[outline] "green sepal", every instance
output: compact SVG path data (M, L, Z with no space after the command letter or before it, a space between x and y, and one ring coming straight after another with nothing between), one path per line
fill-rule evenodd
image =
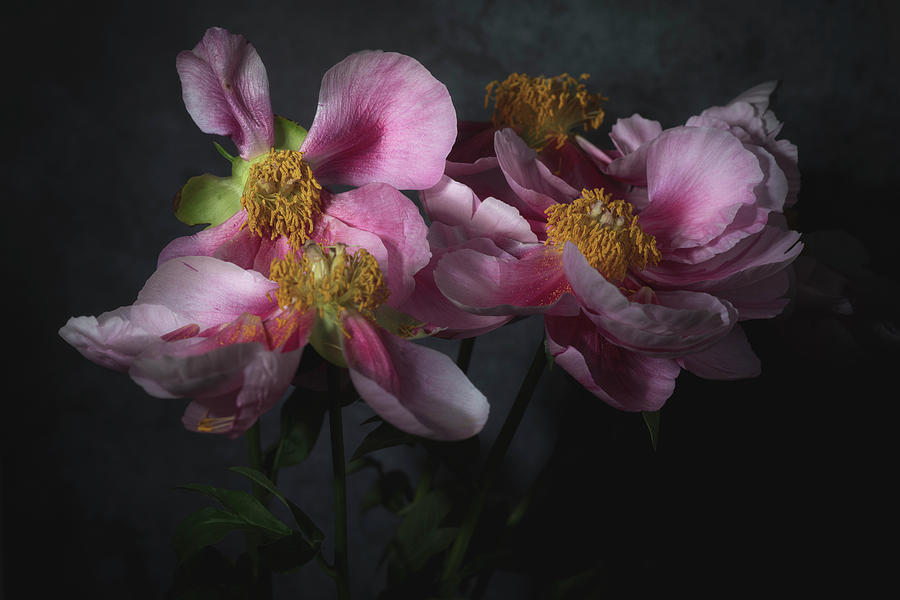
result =
M278 150L299 150L307 134L307 130L295 122L280 116L276 115L274 119L274 148Z
M411 316L385 304L383 304L376 309L375 314L376 323L381 327L393 334L410 340L429 337L438 331L437 329L429 333L425 332L424 327L425 323L417 320ZM411 332L415 332L414 334L410 335Z

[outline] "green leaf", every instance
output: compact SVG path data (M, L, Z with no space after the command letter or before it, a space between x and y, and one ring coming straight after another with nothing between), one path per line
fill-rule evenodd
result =
M241 208L240 199L243 187L243 182L238 182L232 177L218 177L208 174L204 174L190 178L183 188L177 193L174 201L176 218L189 225L209 224L211 226L219 225L237 212Z
M653 447L654 452L657 448L659 436L660 422L660 411L642 411L642 416L650 434L652 449Z
M281 447L278 468L300 464L306 459L316 443L323 428L324 417L328 410L328 403L327 394L309 391L305 391L301 393L296 392L289 397L282 407L280 416L282 431L280 441ZM275 455L278 451L277 444L266 450L266 464L273 465Z
M546 339L544 342L544 349L546 357L547 363L547 370L550 372L555 364L555 356L551 353L547 344Z
M244 589L243 581L237 569L219 550L212 546L207 546L176 565L173 575L172 583L165 597L171 600L242 600L248 596L248 590Z
M307 130L295 122L280 116L276 115L274 119L274 147L279 150L299 150L307 134Z
M450 511L452 507L451 501L445 493L439 490L433 490L408 507L403 520L398 526L394 540L394 550L399 561L408 572L415 572L424 566L428 559L447 548L453 541L458 529L454 527L440 527L441 523Z
M377 506L382 506L391 512L396 513L409 503L413 492L407 473L399 470L392 470L378 477L369 491L362 499L360 509L363 513Z
M205 507L193 513L181 521L176 527L173 537L173 546L180 561L185 560L207 546L211 546L219 541L230 532L238 530L251 530L255 528L245 520L232 513L212 507Z
M291 535L291 529L276 517L258 500L250 494L239 490L229 490L202 484L189 484L178 487L207 495L217 500L234 517L243 521L247 526L275 536Z
M261 472L255 469L248 467L235 466L229 469L246 477L259 485L281 501L290 511L298 527L311 546L317 547L324 538L324 534L315 524L308 515L293 502L286 497L275 485L272 481Z
M316 556L319 548L310 545L302 534L294 533L258 547L260 555L270 569L275 572L284 573L292 571L306 564Z
M357 459L368 453L378 450L405 444L410 445L414 443L417 438L400 430L385 422L384 422L368 434L363 440L350 459L352 461Z

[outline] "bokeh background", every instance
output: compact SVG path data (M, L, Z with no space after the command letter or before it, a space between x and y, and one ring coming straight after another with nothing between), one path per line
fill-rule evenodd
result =
M185 432L179 421L186 402L149 398L125 376L91 364L57 336L69 316L94 314L129 304L155 267L157 253L170 239L191 232L172 215L172 196L191 175L224 172L224 163L184 110L174 62L177 52L192 48L210 25L242 33L255 45L268 70L274 111L307 125L312 122L322 73L354 50L376 48L411 54L448 86L461 119L484 120L483 86L512 72L591 74L590 88L608 96L606 123L589 137L605 147L614 120L637 112L670 127L765 80L782 81L773 109L785 124L781 135L798 145L803 182L793 224L807 235L808 257L842 275L855 314L835 315L823 302L798 302L789 315L746 328L764 366L760 379L711 383L684 373L662 413L658 450L653 451L641 415L617 413L579 390L559 368L546 372L511 449L497 493L516 499L549 464L530 522L527 572L498 572L485 598L538 598L556 580L593 568L595 588L622 597L678 590L729 597L751 590L805 595L816 588L860 593L896 566L896 472L897 266L895 205L898 199L898 4L894 2L457 1L453 2L217 2L18 4L5 15L3 187L6 219L6 385L2 421L2 585L7 597L163 598L176 560L170 541L176 523L208 501L173 487L191 482L244 486L226 467L247 463L245 443ZM532 317L478 340L469 374L493 405L482 448L495 436L542 334L541 320ZM385 578L377 563L398 519L384 509L358 510L375 474L367 470L350 476L350 524L354 598L374 598ZM307 463L281 473L284 490L328 532L331 526L331 474L327 429ZM276 598L330 598L331 582L313 565L275 580ZM414 482L425 455L402 446L376 455L389 468L404 469ZM348 455L371 428L360 425L372 412L359 402L345 412ZM265 443L277 433L277 414L263 420ZM456 342L433 342L455 356Z

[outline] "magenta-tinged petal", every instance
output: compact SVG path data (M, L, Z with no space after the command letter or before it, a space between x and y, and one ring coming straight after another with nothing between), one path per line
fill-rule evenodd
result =
M145 304L123 307L103 313L97 317L89 316L73 317L58 331L61 337L91 361L108 368L120 371L126 371L137 356L148 348L163 341L161 336L186 326L197 325L185 321L185 317L174 312L165 306Z
M458 130L456 140L446 160L459 163L473 163L482 158L494 155L493 142L495 128L491 122L459 121L457 125Z
M387 252L387 263L378 262L387 277L392 297L389 301L394 305L400 302L412 291L414 274L428 263L431 255L427 240L427 227L418 209L411 200L389 185L381 184L371 184L333 196L326 204L325 215L333 220L338 220L350 228L371 233L377 237ZM335 235L333 241L347 242Z
M603 171L597 167L591 158L579 149L576 144L567 141L558 147L553 144L546 146L540 153L541 162L556 176L563 180L574 189L579 191L583 189L603 189L619 198L626 191L627 187L605 175Z
M604 170L612 161L621 156L621 152L615 151L606 152L602 150L588 140L576 134L575 140L578 145L586 154L590 159L599 169Z
M652 141L662 133L662 126L658 121L646 119L635 112L631 117L618 119L612 127L609 135L618 150L624 155L630 154L643 145Z
M399 338L371 324L362 317L355 315L344 318L344 325L349 335L344 341L344 353L353 383L360 395L378 415L399 429L419 436L441 440L457 440L469 438L481 431L488 417L489 406L485 397L466 377L450 358L439 352Z
M268 81L265 68L254 47L241 35L233 34L221 28L210 28L192 51L181 52L176 59L176 67L181 79L184 103L190 115L203 132L228 136L233 140L243 158L249 159L265 152L272 146L274 139L274 121L270 102Z
M317 179L324 184L342 184L358 186L376 182L386 183L400 189L423 189L434 185L443 173L444 163L456 136L456 114L448 91L424 66L411 57L391 52L363 51L351 55L330 69L323 77L317 112L301 149L312 166Z
M509 185L522 202L538 217L544 217L547 208L559 202L566 202L578 197L580 192L555 175L539 160L536 152L532 149L511 129L503 129L495 133L495 149L499 164Z
M681 127L667 130L647 146L647 173L650 204L640 215L640 224L645 231L654 235L661 250L701 246L716 238L733 222L740 208L755 203L754 188L763 181L763 174L756 156L745 148L737 138L719 129Z
M545 317L547 347L558 365L562 367L591 392L615 408L627 411L650 411L659 409L672 394L680 368L674 360L666 358L656 358L639 354L614 345L601 336L593 324L584 314L574 317Z
M522 315L547 313L573 315L578 313L578 305L571 293L563 271L560 254L554 249L537 244L533 251L518 259L504 252L491 255L472 249L462 249L449 252L438 262L434 275L435 282L443 294L462 309L482 315Z
M585 258L571 242L567 242L563 255L563 264L572 290L587 311L587 315L606 339L617 345L653 356L670 357L703 349L722 339L737 320L737 312L731 305L705 293L681 291L655 292L660 304L648 304L632 301L625 297L617 286L607 281L601 274L591 267Z
M682 367L703 378L722 380L730 380L754 377L761 373L760 361L753 351L741 326L735 326L723 340L704 350L681 357L678 360Z
M265 317L277 309L276 302L266 295L278 286L257 272L245 270L233 264L210 257L197 256L172 259L160 265L139 293L135 304L149 304L162 305L183 316L187 322L197 323L201 329L235 320L244 312Z

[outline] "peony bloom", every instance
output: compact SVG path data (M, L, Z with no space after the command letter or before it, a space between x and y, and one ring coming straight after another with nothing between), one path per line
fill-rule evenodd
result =
M152 396L193 398L183 420L188 429L238 436L278 401L291 381L307 342L328 360L348 369L358 392L381 417L406 432L438 439L461 439L478 433L487 418L487 401L448 357L410 342L422 325L396 309L412 296L415 273L429 262L426 228L414 204L394 187L424 188L436 183L455 135L455 113L446 88L413 58L391 53L360 51L329 70L323 79L318 110L308 135L272 117L265 71L254 49L244 38L212 28L194 50L178 56L186 107L202 130L229 136L239 149L232 178L200 180L181 200L190 209L212 202L235 206L222 223L170 243L160 254L158 266L133 305L94 317L73 317L59 333L90 360L128 373ZM331 193L327 185L360 186L342 193Z
M738 324L742 319L775 317L784 307L789 289L789 264L800 253L799 234L788 229L781 214L789 184L775 157L763 147L722 127L688 126L663 131L650 126L652 122L634 118L616 123L611 134L620 151L606 153L587 145L606 177L614 178L619 187L576 188L552 172L538 153L510 128L493 134L497 169L466 186L447 178L422 194L428 211L445 240L456 235L455 248L444 253L434 270L434 283L454 305L479 315L544 314L548 348L559 363L590 391L613 406L625 410L656 410L670 395L682 367L706 378L728 379L755 376L760 364ZM473 201L462 202L467 192L479 209L513 195L515 209L497 217L489 234L474 226Z

